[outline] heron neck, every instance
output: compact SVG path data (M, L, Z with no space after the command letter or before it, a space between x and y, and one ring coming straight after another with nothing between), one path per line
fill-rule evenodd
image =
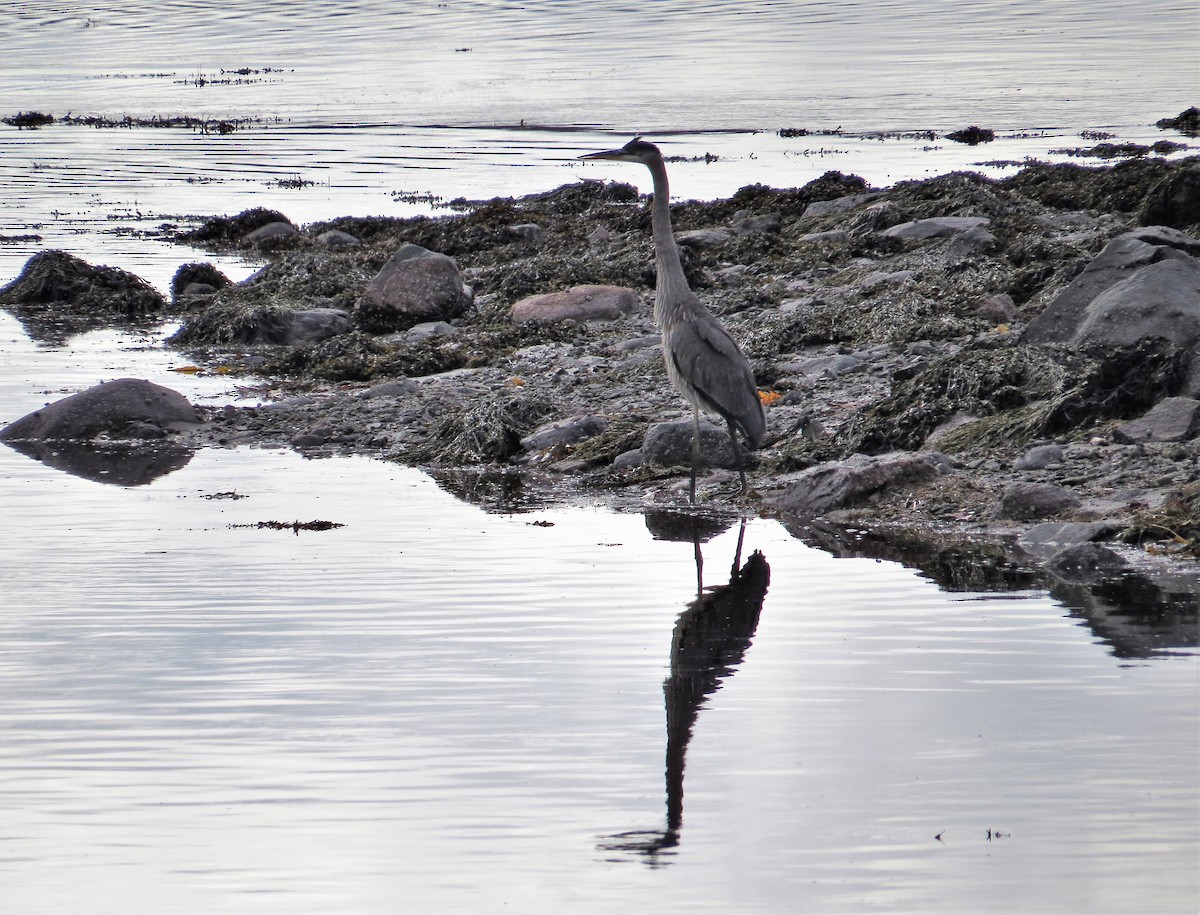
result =
M653 182L652 225L656 256L656 296L657 302L676 301L690 291L681 263L671 224L669 188L665 164L659 159L650 165Z

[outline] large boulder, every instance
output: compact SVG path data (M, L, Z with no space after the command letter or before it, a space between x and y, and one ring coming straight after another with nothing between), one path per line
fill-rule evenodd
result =
M1072 338L1075 343L1099 343L1130 346L1147 337L1160 337L1186 348L1200 341L1200 261L1190 257L1183 259L1167 259L1145 266L1097 295L1087 306Z
M157 438L181 427L202 421L188 400L177 392L142 379L124 378L94 386L83 391L54 402L15 421L0 431L0 441L86 440L102 435L114 438Z
M559 322L571 320L579 322L598 320L612 321L637 310L640 300L636 291L626 287L607 285L579 285L563 291L533 295L520 300L513 305L510 312L511 319L516 323L529 322Z
M367 287L353 307L359 326L371 333L386 333L405 329L422 322L453 319L463 314L471 304L470 290L464 286L461 271L452 258L413 244L406 244L393 255Z
M1200 294L1195 289L1200 273L1200 240L1169 227L1154 226L1138 229L1114 238L1026 329L1021 340L1032 343L1075 343L1092 340L1124 344L1148 335L1159 335L1190 346L1180 338L1194 332L1200 325ZM1171 326L1179 318L1184 317L1187 330ZM1135 318L1136 328L1120 324L1127 317Z

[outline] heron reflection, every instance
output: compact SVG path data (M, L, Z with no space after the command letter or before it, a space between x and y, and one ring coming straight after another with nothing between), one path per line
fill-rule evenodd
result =
M663 683L667 737L665 761L666 819L665 829L626 832L607 837L600 850L641 853L651 865L665 863L661 855L679 844L683 820L684 778L687 751L700 711L706 701L741 664L755 634L770 577L770 568L763 554L756 550L741 564L746 522L742 521L728 584L703 588L702 519L697 519L691 531L697 572L697 596L678 617L673 633L669 674Z

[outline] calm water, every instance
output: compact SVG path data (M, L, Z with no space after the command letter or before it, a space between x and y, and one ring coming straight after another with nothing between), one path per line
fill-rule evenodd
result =
M741 556L762 550L770 570L757 627L727 609L736 638L699 665L672 655L672 635L697 586L693 542L654 540L645 519L583 508L493 515L453 498L420 473L363 459L311 461L283 451L201 451L181 470L140 488L106 486L48 469L5 448L0 454L7 512L0 647L0 790L5 810L0 862L8 911L621 911L1188 911L1197 899L1196 657L1125 660L1043 593L947 594L897 564L833 558L796 542L774 521L749 523ZM706 585L726 585L738 546L737 524L702 547ZM326 532L259 530L256 522L321 519L346 525ZM687 768L663 778L669 743ZM669 829L668 784L683 824Z
M948 593L898 563L838 558L806 546L772 519L713 523L700 547L678 517L615 515L598 507L485 511L419 472L364 459L308 460L285 450L209 450L175 456L176 470L134 487L64 473L0 446L0 910L18 912L615 912L1194 912L1200 902L1200 663L1192 639L1153 625L1161 651L1121 641L1122 619L1101 621L1040 591ZM1082 143L1082 129L1153 142L1152 121L1196 102L1195 4L1037 3L276 3L244 7L195 3L11 4L0 9L0 110L266 119L222 138L179 131L0 128L0 236L41 236L0 245L0 284L35 251L55 246L136 271L161 287L192 253L145 237L172 216L274 206L302 222L345 214L429 212L411 193L478 198L542 190L585 177L642 180L626 168L577 165L573 156L640 129L677 154L721 157L672 171L679 194L710 198L753 182L798 185L833 167L884 182L1031 156ZM160 336L100 331L41 348L0 313L0 423L101 380L137 374L212 404L258 399L253 381L174 373L187 359L161 349ZM948 129L974 122L1002 131L992 148L975 150L914 138L864 139L864 131ZM326 531L260 529L259 521L343 524ZM851 132L786 140L774 132L785 125ZM697 550L711 591L697 608ZM218 261L236 279L255 265Z

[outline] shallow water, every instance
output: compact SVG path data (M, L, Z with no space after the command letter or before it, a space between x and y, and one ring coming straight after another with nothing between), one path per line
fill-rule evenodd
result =
M186 451L129 469L61 454L41 463L0 445L0 902L15 912L623 911L758 912L1190 912L1198 903L1200 667L1194 629L1130 604L1110 618L1059 600L1024 577L1015 591L947 591L897 562L837 557L806 545L776 520L723 518L700 548L708 596L696 611L697 547L680 518L543 506L518 482L445 480L364 458L313 459L266 449ZM590 177L645 183L640 171L573 158L644 129L676 156L718 158L671 165L677 195L713 198L754 182L792 187L834 168L883 184L967 167L999 175L1101 127L1140 143L1163 136L1146 124L1195 102L1194 7L1189 4L1043 3L302 3L271 0L248 11L195 2L9 5L0 10L2 110L265 119L223 137L175 130L0 129L0 284L46 246L133 270L165 290L178 264L202 256L149 237L164 220L270 205L302 223L342 215L436 213L429 199L523 194ZM254 380L175 372L189 360L160 346L164 332L99 331L40 346L0 313L0 422L9 422L47 401L124 374L147 378L209 405L263 398ZM869 130L948 130L974 122L998 129L997 143L975 149L919 137L865 138ZM796 126L847 133L783 139L776 130ZM257 265L223 257L216 263L238 280ZM314 520L343 525L324 530L258 527Z
M1044 593L946 593L897 564L835 558L793 540L775 521L750 521L740 556L761 549L771 569L757 629L691 677L692 696L663 707L676 621L695 597L694 543L654 540L644 519L582 508L490 515L445 493L421 473L364 459L308 460L286 451L201 451L181 470L139 488L105 486L53 471L3 448L0 463L10 520L4 555L5 610L0 648L0 790L6 807L0 869L12 910L169 911L469 910L602 911L640 907L666 911L1184 911L1196 898L1196 770L1191 741L1198 718L1195 656L1125 662ZM684 759L681 828L670 834L664 768L668 715L694 715L691 737L673 738ZM706 585L726 584L738 545L736 523L702 547ZM258 529L257 521L323 520L346 526L322 532Z

